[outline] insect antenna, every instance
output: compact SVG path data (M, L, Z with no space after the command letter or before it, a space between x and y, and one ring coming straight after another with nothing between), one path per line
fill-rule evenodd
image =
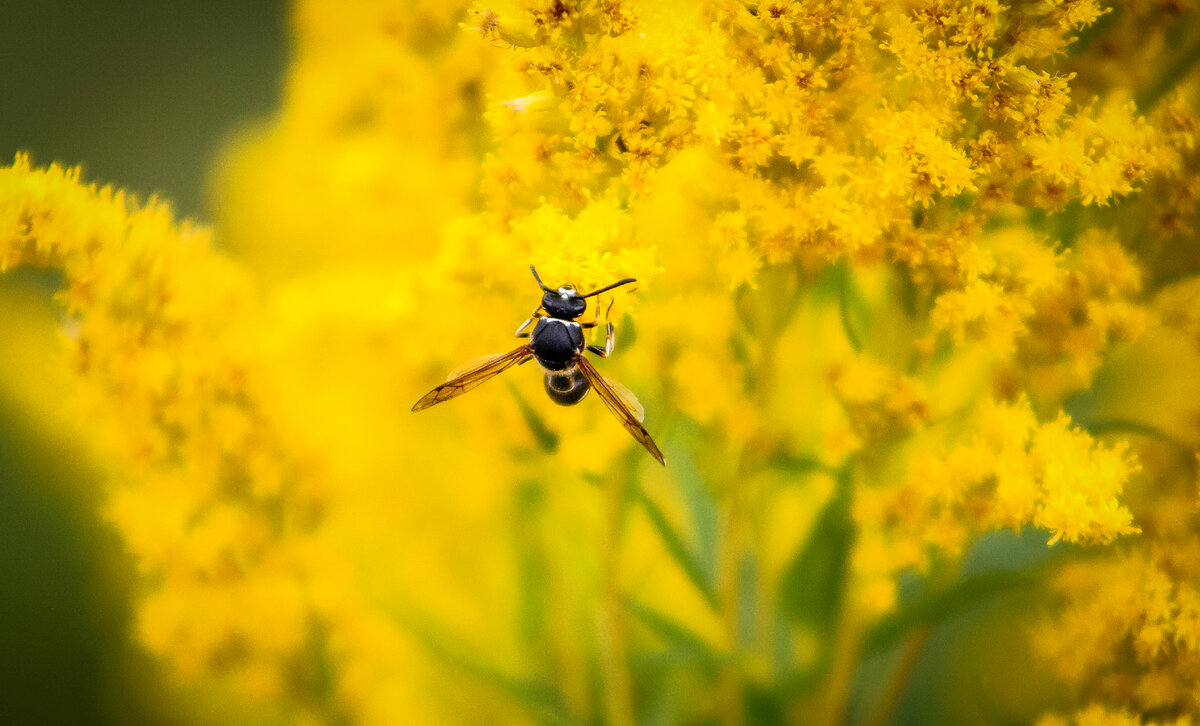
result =
M636 282L636 278L626 278L602 288L581 296L585 298L594 296L615 288L629 283Z
M543 291L552 293L556 291L550 289L544 285L537 273L535 267L531 264L530 269L535 279L540 287Z

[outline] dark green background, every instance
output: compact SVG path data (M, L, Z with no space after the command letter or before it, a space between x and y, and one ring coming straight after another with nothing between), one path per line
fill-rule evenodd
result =
M88 179L113 183L141 193L156 192L176 202L182 214L205 216L204 186L209 167L224 138L241 123L270 114L276 105L285 59L286 7L279 0L242 2L185 0L108 2L100 1L29 0L0 3L0 154L9 159L16 150L32 151L36 163L83 164Z
M240 125L270 115L277 104L286 58L286 8L281 1L29 1L0 3L0 164L8 164L17 150L31 153L35 164L82 164L86 180L115 184L144 197L154 193L172 202L179 213L207 221L206 181L219 148ZM147 691L163 687L151 664L124 645L131 618L124 594L131 576L116 539L99 518L100 493L79 483L98 478L69 440L52 437L0 396L0 725L187 723L184 716L168 714ZM0 282L44 291L47 301L55 280L47 275L17 272ZM0 310L0 336L7 321Z

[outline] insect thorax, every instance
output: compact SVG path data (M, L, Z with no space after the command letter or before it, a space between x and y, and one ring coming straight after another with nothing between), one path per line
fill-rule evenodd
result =
M578 323L554 318L540 318L534 330L530 342L539 364L548 370L555 371L562 370L572 365L574 358L584 350L584 340L582 330Z

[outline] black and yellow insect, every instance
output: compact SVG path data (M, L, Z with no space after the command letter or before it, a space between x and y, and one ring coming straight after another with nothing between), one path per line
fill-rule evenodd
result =
M507 353L489 356L471 362L451 373L446 382L433 389L413 405L414 412L456 397L473 389L513 366L536 360L544 372L544 385L549 398L561 405L576 405L593 389L617 419L659 463L665 465L665 458L641 423L645 412L636 397L624 386L600 375L587 358L584 352L590 352L604 358L613 352L615 337L612 322L606 324L606 339L604 347L586 344L583 330L596 326L596 322L577 322L587 309L586 299L636 280L627 278L583 295L570 283L554 289L545 286L531 265L534 278L544 293L541 303L516 331L517 337L528 338L529 342Z

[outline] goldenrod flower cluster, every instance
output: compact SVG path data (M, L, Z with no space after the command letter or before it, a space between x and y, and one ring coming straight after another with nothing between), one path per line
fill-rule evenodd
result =
M1200 250L1194 242L1200 185L1200 28L1192 2L869 0L502 0L471 3L299 0L291 13L295 52L278 116L236 140L219 162L213 232L176 221L164 204L81 183L77 170L35 167L25 155L0 172L0 267L38 266L62 271L61 326L82 433L108 463L107 514L142 576L135 636L176 675L293 723L842 723L850 712L886 724L929 633L961 602L995 592L1013 578L966 573L968 555L994 531L1040 530L1052 555L1020 580L1037 588L1044 608L1011 627L1063 688L1057 700L1030 698L1017 718L1049 724L1188 723L1200 718L1200 516ZM669 466L661 470L596 401L557 409L541 395L539 374L522 366L464 398L414 416L408 406L462 361L518 346L510 334L540 298L529 264L549 283L594 288L631 276L639 283L596 298L587 314L617 325L616 355L596 365L637 393ZM892 647L904 654L877 689L856 687L864 661ZM927 584L921 597L899 587L914 575Z

